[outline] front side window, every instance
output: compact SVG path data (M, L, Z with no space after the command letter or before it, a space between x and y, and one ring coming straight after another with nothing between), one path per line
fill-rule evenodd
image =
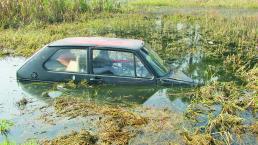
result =
M87 73L87 49L59 49L44 65L47 70L58 72L74 72L83 73Z
M135 77L134 62L134 54L129 52L116 51L104 50L93 50L93 72L94 74L105 75L123 76L130 77Z
M143 53L145 58L148 62L155 70L158 74L159 76L163 76L169 73L169 69L166 66L162 60L158 55L158 54L151 49L148 45L145 45L144 48L141 48L141 52Z
M136 75L137 77L146 78L152 78L153 76L147 69L144 65L137 56L136 58L135 56L135 60L136 64L135 62L136 66Z

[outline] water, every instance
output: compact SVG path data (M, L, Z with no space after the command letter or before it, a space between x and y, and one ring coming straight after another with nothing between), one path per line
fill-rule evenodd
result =
M17 83L16 78L16 71L23 62L24 64L25 58L19 57L5 57L0 59L0 78L1 82L0 91L0 119L7 119L13 121L15 125L10 131L8 135L9 140L21 143L31 138L39 139L41 140L54 138L58 136L70 133L73 130L77 131L83 128L97 132L98 126L91 120L97 120L97 116L81 117L77 117L73 119L56 114L52 104L55 98L63 95L72 96L80 96L87 100L94 101L106 104L130 106L136 104L149 108L165 110L169 110L175 113L174 118L182 118L191 100L191 89L181 88L170 88L168 89L155 86L151 87L138 87L108 86L68 89L62 85L57 85L41 83ZM228 79L232 80L231 76L235 74L229 74L223 71L215 74L213 68L217 68L224 63L220 60L219 62L207 59L202 52L200 38L200 26L197 24L190 26L184 23L179 23L173 28L179 32L189 31L189 36L186 36L179 40L185 43L190 48L195 46L198 50L194 53L188 53L183 57L173 61L171 67L182 71L192 78L197 82L206 83L210 81L219 80L225 81ZM169 128L158 135L149 131L147 127L145 132L136 137L132 142L136 143L145 142L144 139L157 141L156 143L166 140L177 138L175 134ZM214 13L222 14L226 16L236 15L257 15L257 11L236 10L231 10L217 9ZM198 10L194 9L170 9L159 9L158 14L179 12L190 13L201 11L206 11L206 9ZM245 112L241 114L245 119L246 124L252 123L255 119L250 112ZM29 102L25 107L19 107L16 103L25 97ZM247 141L246 144L255 144L255 135L249 135L249 139L243 138ZM157 18L157 29L162 29L162 18ZM207 116L205 116L200 123L199 126L207 124ZM221 111L221 106L215 106L217 113ZM0 142L4 141L4 137L0 136ZM209 74L210 68L212 72ZM212 46L212 40L210 43ZM176 126L178 124L172 124ZM151 144L156 144L152 142Z
M173 8L164 6L162 7L156 6L158 7L152 7L150 11L140 11L141 13L145 13L150 14L148 13L155 14L173 14L178 13L196 15L201 15L204 13L210 14L223 16L229 18L227 17L244 16L257 16L258 14L258 13L257 9L253 9L239 8L208 8L200 7L182 8Z
M37 98L32 95L28 95L27 92L22 90L19 86L16 80L16 71L23 62L24 64L25 58L19 57L5 57L0 60L1 74L0 78L2 82L1 84L0 91L1 92L0 99L1 108L0 110L1 114L0 119L6 119L11 120L15 124L8 135L8 139L17 143L21 143L30 138L42 138L42 139L51 137L60 134L60 130L65 131L71 129L70 127L65 129L64 130L65 126L72 126L72 129L80 129L80 124L76 124L81 121L77 119L75 124L74 120L68 120L64 118L58 118L55 123L58 125L53 125L51 122L45 123L43 119L44 115L53 115L53 119L55 119L54 113L52 108L44 107L48 105L44 98ZM18 107L17 102L23 98L25 98L30 101L24 108ZM4 137L0 136L0 142L4 141Z
M16 80L16 70L25 62L25 58L21 57L5 57L0 59L1 76L0 99L0 119L6 119L11 120L15 124L11 129L8 135L8 140L18 143L22 143L29 139L35 139L39 140L52 139L59 136L67 134L73 131L78 131L83 128L96 133L98 132L98 124L95 123L99 116L92 116L71 118L57 115L52 104L55 98L61 96L76 96L84 98L85 100L94 101L98 103L125 106L139 105L148 108L160 110L162 115L163 110L168 110L174 113L170 117L174 123L168 126L172 128L161 130L158 135L148 126L144 127L141 134L137 135L131 142L133 144L141 142L145 144L147 140L151 145L166 140L172 140L182 142L182 138L180 139L176 128L180 124L188 128L194 127L184 119L184 114L187 110L187 108L191 101L191 88L163 88L159 86L138 87L130 86L110 86L108 85L100 86L69 89L62 84L34 83L18 83ZM187 56L174 62L172 67L184 71L195 79L195 81L206 82L208 79L197 74L205 70L201 70L197 67L191 71L187 71L191 65L189 62L189 57ZM250 112L244 112L242 116L248 120L246 124L252 123L255 119ZM203 65L203 61L198 54L195 54L190 56L195 58L192 60L197 64ZM243 136L245 143L255 143L255 135L250 135L249 139ZM17 103L24 98L28 99L28 104L24 106L17 105ZM205 115L198 124L200 126L207 124L207 117ZM215 106L215 114L220 112L222 106ZM4 136L0 136L0 142L6 139ZM151 113L156 113L158 119L160 116L156 111ZM183 123L177 120L183 120L186 122Z
M185 111L188 104L188 102L183 95L175 97L169 90L156 86L150 87L136 87L110 86L92 87L81 89L68 89L61 85L57 85L44 83L18 83L16 80L16 70L25 62L25 58L21 57L5 57L0 59L1 76L0 77L1 81L0 94L0 106L1 119L6 119L11 120L15 124L10 131L8 135L8 139L15 142L20 143L32 138L41 140L53 138L72 131L78 131L82 128L91 129L95 129L98 127L90 121L95 117L91 116L84 118L77 117L76 119L68 119L70 118L60 116L56 114L52 105L53 99L62 95L75 96L79 96L89 100L98 102L98 103L127 105L137 104L141 104L145 107L163 109L168 109L175 112L181 113ZM28 99L28 104L24 106L17 105L17 102L24 98ZM4 140L4 136L0 136L0 143ZM175 88L174 92L178 92Z

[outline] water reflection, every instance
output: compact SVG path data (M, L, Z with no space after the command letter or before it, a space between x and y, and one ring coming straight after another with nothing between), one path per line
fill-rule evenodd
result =
M31 83L27 82L28 83L19 83L19 85L23 91L32 97L35 97L46 102L52 102L50 101L57 97L62 96L80 97L90 101L94 101L100 103L110 104L125 105L138 104L138 105L142 104L144 106L149 107L160 108L164 108L175 111L184 112L188 104L189 100L189 94L182 93L183 89L187 92L189 91L189 88L171 88L169 89L156 86L124 86L108 85L94 86L80 87L72 89L67 89L64 84L35 83Z
M84 128L89 130L93 130L97 128L92 122L92 120L98 120L91 116L84 118L79 117L72 119L57 115L52 105L53 100L57 97L64 96L71 96L82 97L87 100L108 104L132 106L136 104L152 108L162 108L180 112L184 112L188 103L189 95L184 95L181 88L175 88L167 89L156 86L115 86L109 85L80 87L72 89L67 88L64 84L34 83L29 82L25 83L16 83L16 71L25 60L25 58L14 57L7 57L0 60L0 66L2 75L0 76L3 84L0 88L0 110L1 114L0 119L4 118L12 121L15 125L10 131L8 135L8 139L17 143L22 143L30 138L43 139L49 139L74 131ZM19 109L15 103L23 98L26 98L29 102L23 109ZM0 143L6 138L0 135Z

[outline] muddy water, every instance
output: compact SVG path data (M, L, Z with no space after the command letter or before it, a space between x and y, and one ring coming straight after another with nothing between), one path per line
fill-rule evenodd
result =
M180 8L173 8L164 6L162 7L156 6L158 7L151 7L153 8L149 11L140 11L141 13L145 13L162 14L173 14L177 13L188 14L192 14L199 15L203 13L207 13L215 15L219 15L227 17L242 16L257 16L258 14L258 13L257 9L248 9L242 8L238 9L232 8L206 8L198 7Z
M189 102L182 95L178 96L173 96L173 91L176 92L177 90L170 91L156 86L152 87L127 87L107 86L79 89L68 89L61 85L57 85L44 83L18 83L16 80L16 70L25 62L25 58L19 57L5 57L0 59L0 63L1 73L0 78L1 82L0 93L0 119L6 119L10 120L15 124L10 131L8 135L8 140L18 143L22 143L29 139L40 139L38 140L50 139L69 133L72 131L78 131L82 128L95 131L97 128L96 124L92 124L92 120L96 120L93 115L85 118L77 117L73 119L57 115L54 110L51 104L54 98L62 95L71 96L79 96L84 97L89 100L107 104L117 104L124 105L141 104L146 107L153 108L163 109L165 108L178 113L182 116ZM18 102L24 98L26 98L28 104L24 105L18 105ZM0 136L0 142L6 139L4 136Z
M81 124L76 124L81 121L77 119L75 124L73 119L68 121L64 118L59 118L57 122L55 122L59 125L54 125L53 121L45 120L44 117L52 113L50 112L54 111L47 107L48 103L42 99L36 98L33 96L29 95L24 91L20 88L16 80L16 71L19 67L25 60L25 58L17 57L16 58L10 57L5 57L0 60L1 72L1 77L0 75L1 82L0 93L1 91L0 98L0 119L6 119L11 120L15 125L10 131L8 135L8 139L15 142L20 143L24 142L26 139L33 138L48 138L56 135L63 131L70 130L71 128L65 128L65 126L70 126L75 130ZM26 106L20 106L16 103L23 98L27 98L28 102ZM4 141L4 136L0 136L0 142ZM54 115L52 119L55 119Z

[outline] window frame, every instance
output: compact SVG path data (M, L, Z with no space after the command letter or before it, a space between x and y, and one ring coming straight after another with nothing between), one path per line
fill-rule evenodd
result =
M94 47L89 49L90 53L89 52L90 57L88 58L90 58L90 62L91 62L89 66L90 75L91 74L97 76L109 77L124 78L139 79L154 80L155 76L152 72L147 66L140 56L134 51L129 49L116 48L108 47ZM132 53L133 55L134 72L134 76L126 76L110 75L94 74L93 69L93 51L96 50L101 50L114 51L123 52ZM138 58L147 70L152 76L152 78L142 77L138 77L136 73L136 57Z
M51 49L55 49L57 50L53 51L51 55L49 55L47 59L42 63L42 67L45 71L53 73L69 74L89 75L90 74L89 67L90 62L88 61L90 61L89 56L89 47L81 46L53 46L55 47ZM72 50L70 49L75 50L85 50L87 54L86 55L86 59L87 63L86 61L87 66L86 67L87 71L85 72L78 72L62 71L55 71L49 70L49 69L45 67L45 65L58 51L63 50Z

